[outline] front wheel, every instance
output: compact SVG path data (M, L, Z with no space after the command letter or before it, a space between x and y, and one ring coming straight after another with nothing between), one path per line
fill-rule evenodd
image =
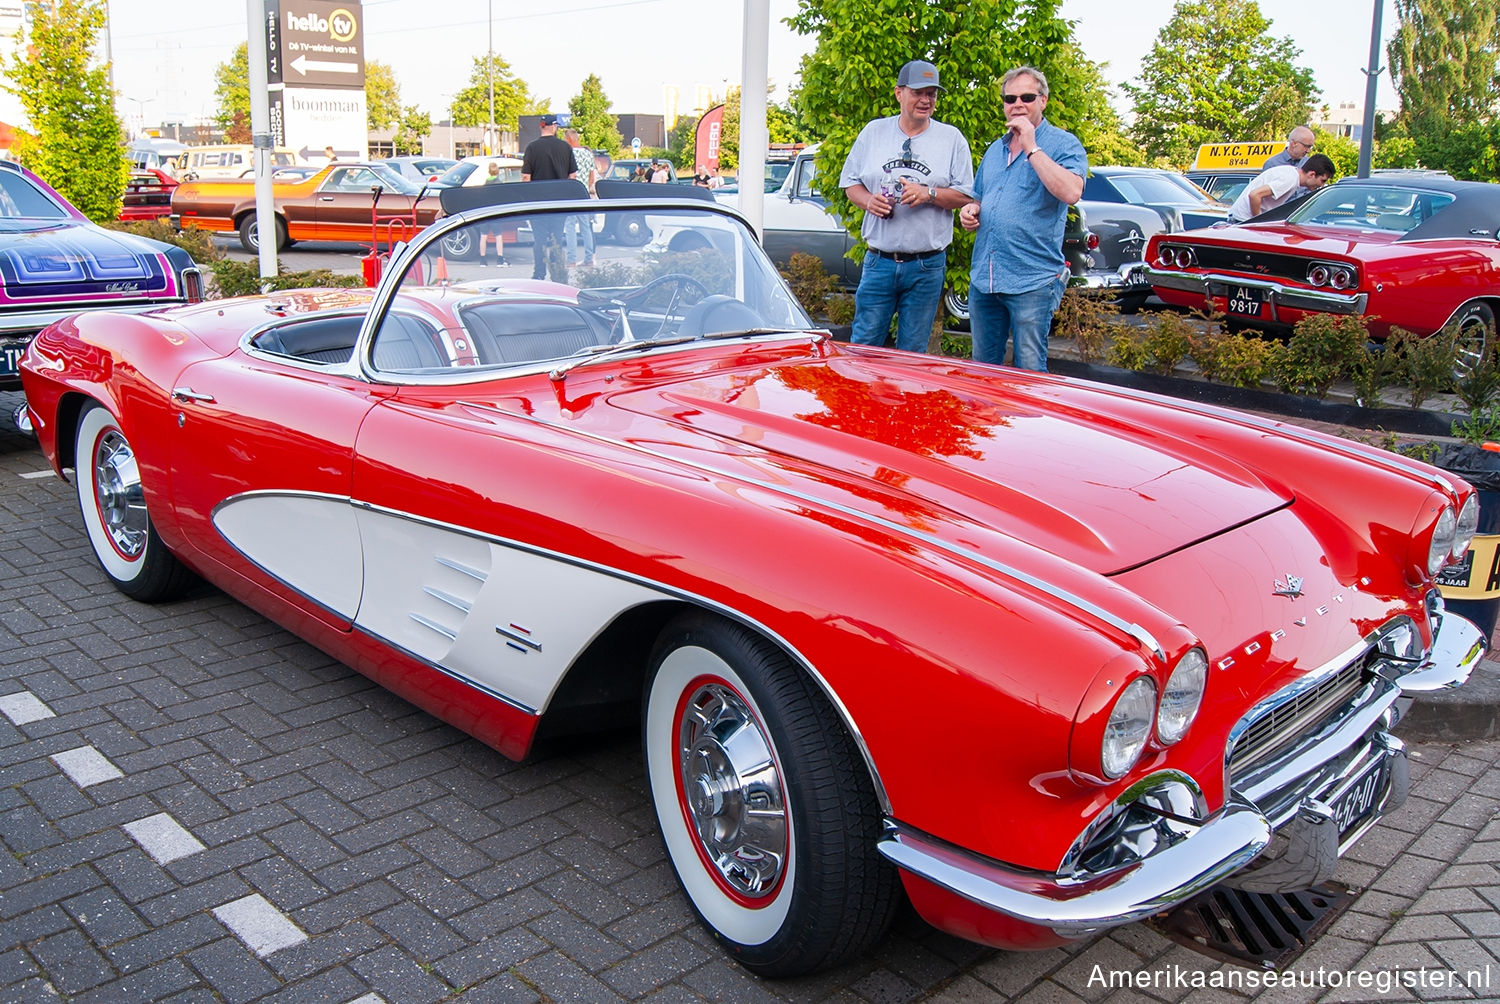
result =
M459 261L466 260L474 256L475 251L472 227L464 227L445 234L440 240L440 246L444 257ZM499 258L498 237L495 241L487 242L497 244L496 254Z
M629 247L637 247L642 246L649 242L652 236L652 232L643 216L629 215L618 219L616 226L616 238L621 245Z
M670 624L656 646L644 702L644 745L648 781L668 856L696 914L728 951L749 970L767 977L795 976L837 964L868 950L884 932L899 901L897 874L876 850L882 822L865 765L848 732L818 688L781 651L747 629L707 615L690 615Z
M168 550L155 529L147 509L137 460L129 443L112 414L101 405L92 404L81 414L75 438L75 478L81 514L90 543L102 568L119 591L143 602L158 602L176 597L192 584L195 576Z
M259 236L256 216L252 213L244 217L241 221L238 229L242 245L248 253L259 254ZM278 215L275 219L275 233L276 243L275 248L278 252L284 249L288 243L288 235L286 223Z

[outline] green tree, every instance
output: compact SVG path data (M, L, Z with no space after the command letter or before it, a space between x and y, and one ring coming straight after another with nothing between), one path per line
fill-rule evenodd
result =
M814 185L854 234L862 218L838 184L842 164L860 130L873 119L898 113L893 87L900 67L914 57L934 61L946 88L938 100L936 119L956 127L969 140L976 163L988 145L1006 132L1001 100L1003 75L1012 65L1034 65L1066 86L1052 86L1047 118L1055 124L1076 132L1083 100L1068 90L1067 74L1062 72L1072 27L1057 15L1061 0L949 0L945 3L892 4L883 0L802 0L798 13L787 22L801 34L818 36L814 51L803 59L796 109L800 120L817 124L821 137ZM966 290L973 235L958 228L948 259L948 281L955 289Z
M1294 65L1300 53L1289 38L1275 39L1267 34L1269 23L1254 0L1177 0L1172 18L1161 30L1153 47L1143 61L1139 86L1127 84L1123 87L1134 103L1134 137L1149 155L1183 167L1192 161L1201 143L1281 139L1294 127L1309 120L1313 99L1318 93L1311 70Z
M1313 128L1316 152L1327 156L1333 161L1335 168L1335 179L1357 175L1359 156L1359 145L1351 137L1334 134L1320 128Z
M491 66L484 55L475 57L469 82L454 97L450 106L450 114L455 125L467 127L485 126L488 122L490 113L490 74L493 73L495 126L517 132L520 116L547 112L549 103L547 98L533 98L526 83L514 75L507 60L495 53Z
M367 61L365 68L365 90L368 129L381 130L398 126L404 113L400 100L400 88L393 70L389 65L376 61Z
M1090 61L1075 43L1070 42L1049 74L1049 85L1054 97L1049 97L1048 118L1071 117L1076 123L1075 133L1087 152L1090 164L1126 166L1145 166L1148 162L1145 152L1127 134L1121 117L1110 101L1110 87L1104 75L1107 65Z
M219 64L214 73L217 107L214 117L215 122L224 133L226 141L232 143L249 143L252 137L249 83L248 43L239 43L228 62Z
M420 111L414 104L403 108L394 132L393 143L397 155L414 155L422 153L423 149L422 139L432 132L431 117L426 111Z
M569 110L571 114L571 127L578 131L581 144L587 148L615 153L622 146L622 138L618 130L615 117L610 110L613 104L603 90L602 82L597 75L591 74L581 83L580 92L569 100Z
M105 6L101 0L57 0L52 5L33 5L24 38L11 58L5 88L19 98L33 135L18 135L17 152L20 162L44 179L89 218L99 223L117 218L129 172L124 146L124 128L114 108L107 65L91 65L96 41L105 23Z
M1497 86L1497 48L1500 44L1500 0L1396 0L1398 26L1387 50L1391 74L1400 102L1399 122L1413 139L1426 134L1447 132L1451 124L1469 124L1492 120L1500 90Z

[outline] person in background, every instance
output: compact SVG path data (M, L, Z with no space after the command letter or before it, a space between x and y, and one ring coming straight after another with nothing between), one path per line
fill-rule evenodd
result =
M1267 211L1326 185L1336 170L1332 162L1326 155L1315 154L1306 158L1300 166L1282 165L1264 170L1248 183L1230 209L1226 221L1231 224L1243 223Z
M709 165L707 169L708 175L708 188L715 189L721 188L724 184L723 178L719 174L715 166Z
M579 265L576 254L580 230L584 247L583 266L594 266L595 250L595 241L592 215L569 216L564 225L568 265ZM577 169L576 177L585 184L591 198L597 198L596 188L597 174L595 154L592 150L582 147L578 131L570 128L564 132L564 139L572 149Z
M695 186L708 188L710 179L705 166L701 164L697 165L693 181Z
M504 240L503 235L498 229L480 235L478 254L480 268L486 266L485 255L487 240L493 241L497 256L496 267L508 267L509 264L504 255ZM487 174L484 184L487 185L503 183L498 162L491 160L488 165Z
M670 169L666 163L653 158L651 164L650 182L662 184L669 183L671 179Z
M572 147L557 135L558 120L555 114L544 114L540 123L541 136L527 145L523 154L522 181L571 179L577 176L577 166ZM553 248L561 249L562 241L561 221L555 216L540 214L532 217L533 241L533 279L547 278L547 260ZM566 276L555 276L558 281L566 281ZM555 272L561 266L554 266Z
M1270 157L1262 165L1262 170L1284 165L1299 166L1313 152L1315 144L1315 135L1307 125L1300 125L1289 132L1286 148Z
M1019 66L1008 71L1001 82L1007 131L985 151L974 187L975 200L962 207L958 218L964 229L977 232L972 257L969 298L974 360L1003 365L1009 341L1013 338L1015 367L1046 372L1050 325L1071 273L1061 250L1068 206L1080 200L1089 167L1083 146L1072 134L1045 121L1049 87L1044 73L1030 66Z
M970 199L974 175L969 145L958 129L933 119L940 85L937 67L928 61L912 60L900 69L894 90L900 113L865 124L843 164L839 182L855 207L864 211L861 233L868 247L857 292L851 340L858 344L885 346L894 316L897 327L896 347L905 351L926 351L944 286L948 248L953 236L953 210Z
M336 153L332 145L325 146L324 154L327 164L334 164L337 160Z

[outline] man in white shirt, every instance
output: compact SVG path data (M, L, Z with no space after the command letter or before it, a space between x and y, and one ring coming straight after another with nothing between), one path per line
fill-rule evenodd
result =
M1243 223L1302 194L1321 188L1330 181L1335 170L1331 160L1325 155L1315 154L1306 158L1300 166L1283 165L1264 170L1247 184L1229 211L1226 221L1232 224Z

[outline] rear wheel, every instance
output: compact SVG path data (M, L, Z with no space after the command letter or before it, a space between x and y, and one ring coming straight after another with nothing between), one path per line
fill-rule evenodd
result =
M472 227L463 227L444 235L440 240L440 245L444 257L456 260L466 260L473 256L475 251ZM495 254L499 256L498 247ZM497 242L489 241L490 245Z
M970 331L970 323L969 300L967 295L957 293L950 288L945 288L943 298L943 306L955 330Z
M259 254L259 239L258 226L255 214L250 214L243 217L238 228L242 245L246 251L252 254ZM288 244L288 236L286 224L283 219L278 216L275 220L276 251L282 251Z
M1450 324L1456 329L1455 350L1455 376L1461 377L1470 373L1492 357L1496 347L1496 317L1494 311L1486 302L1475 300L1463 306Z
M644 217L636 215L629 215L618 219L616 226L616 237L620 244L630 247L636 247L644 245L651 239L652 233Z
M862 757L826 699L781 651L743 627L706 615L690 615L671 624L657 644L645 698L643 733L648 780L668 855L696 914L728 951L747 968L763 976L792 976L831 966L866 951L883 934L898 902L897 875L876 849L882 821Z
M145 603L173 599L193 583L194 577L163 544L148 513L138 466L133 450L114 417L102 405L92 404L81 414L75 438L75 478L81 514L91 546L104 571L119 591Z

